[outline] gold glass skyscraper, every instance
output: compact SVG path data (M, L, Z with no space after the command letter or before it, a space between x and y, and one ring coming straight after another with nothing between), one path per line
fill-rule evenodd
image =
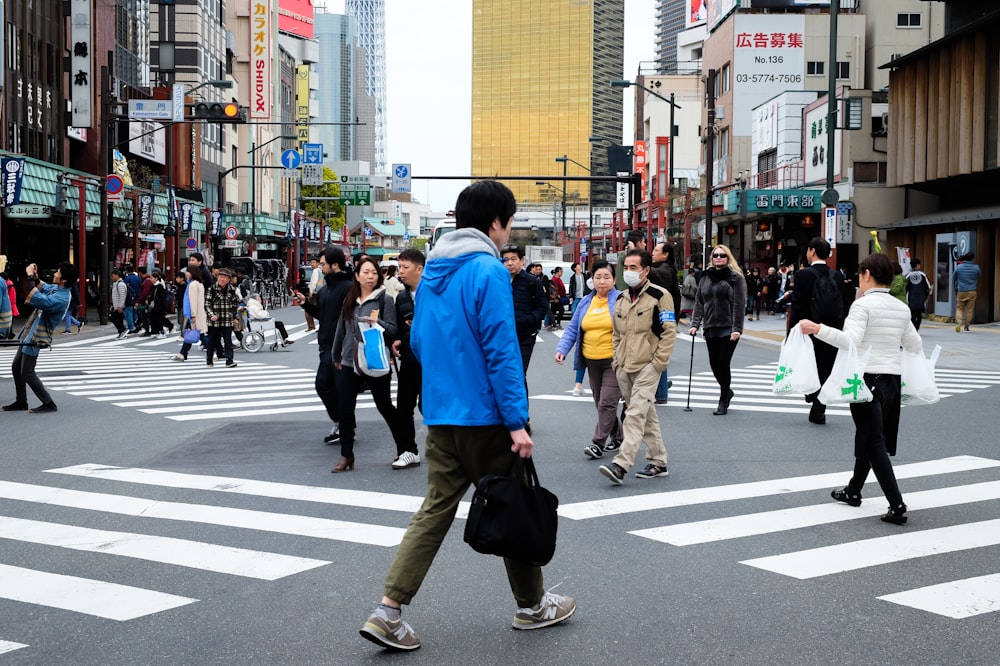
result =
M472 71L472 175L562 176L564 166L554 160L562 156L591 167L595 175L607 174L606 143L590 145L589 137L596 134L617 142L622 135L623 97L609 86L610 80L623 78L624 42L624 0L473 0ZM543 199L542 188L530 181L506 181L521 202L537 202ZM594 205L613 204L613 185L607 183L594 186ZM587 182L568 182L566 189L572 199L574 191L582 202L590 196ZM568 175L588 175L585 169L567 161ZM550 180L557 189L563 186L560 177Z

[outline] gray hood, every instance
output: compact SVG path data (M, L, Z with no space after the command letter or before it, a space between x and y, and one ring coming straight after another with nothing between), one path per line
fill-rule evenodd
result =
M497 247L489 237L477 229L471 228L463 228L446 234L440 238L432 251L428 254L428 260L451 258L470 253L488 253L499 259L500 255Z

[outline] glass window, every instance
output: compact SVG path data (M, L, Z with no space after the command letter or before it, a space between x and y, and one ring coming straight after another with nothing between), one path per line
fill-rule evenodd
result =
M897 28L920 28L922 17L920 13L899 13L897 16Z
M837 65L838 70L837 75L837 79L848 80L850 79L850 62L838 62Z
M820 76L824 75L825 71L825 63L822 61L808 61L807 64L807 76Z

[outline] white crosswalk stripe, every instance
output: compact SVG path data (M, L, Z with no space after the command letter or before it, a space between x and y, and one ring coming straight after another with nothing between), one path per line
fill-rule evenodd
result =
M730 411L801 414L808 414L810 407L801 394L773 396L772 387L777 366L777 362L732 369L732 386L735 396L729 406ZM936 368L936 380L942 398L1000 385L1000 372L953 370ZM716 409L719 397L719 386L710 371L690 376L690 407L697 409ZM669 374L674 386L669 391L669 407L685 407L688 403L688 387L689 379L687 374ZM543 394L530 396L532 400L581 401L593 403L588 390L585 396L573 397L568 389L565 394ZM850 416L849 406L833 405L826 409L827 417Z
M273 364L268 354L241 354L236 357L237 368L226 368L218 360L213 368L206 365L203 354L192 351L186 363L172 361L173 354L144 348L146 343L135 345L132 337L118 342L111 336L112 347L104 337L92 338L89 346L83 341L73 341L40 355L36 369L48 389L111 404L176 421L198 421L251 418L310 412L325 412L325 408L315 392L315 370ZM263 387L253 395L242 395L240 401L221 402L204 398L249 382ZM0 377L9 379L12 350L0 350ZM369 393L358 395L357 409L374 409L374 401ZM395 394L395 377L390 391Z
M0 654L11 652L15 650L28 647L28 645L9 641L0 640Z
M799 580L805 580L917 559L1000 546L1000 518L923 529L911 518L907 527L886 526L890 531L885 536L856 540L848 528L840 532L847 540L841 543L828 544L830 530L823 531L826 543L815 547L740 560L740 564ZM778 550L783 536L794 534L797 549L809 534L806 530L873 518L886 512L886 504L873 480L861 493L868 497L859 508L829 500L823 503L631 530L628 534L679 547L685 547L749 539L766 535L778 535L763 543ZM561 517L579 520L712 503L718 503L839 487L852 473L847 469L843 472L665 492L595 501L564 504L558 509ZM950 485L903 493L912 517L940 508L1000 501L1000 480L963 484L955 478L962 473L1000 469L1000 461L970 456L957 457L896 466L897 479L924 477L932 482L940 479ZM885 589L866 590L878 599L956 619L964 618L1000 610L1000 572L984 576L940 582L925 587L879 595ZM879 578L880 583L890 587L894 580L891 574ZM759 549L761 541L755 541L752 547ZM952 575L942 570L941 578Z
M47 470L53 480L73 476L102 490L117 483L134 491L136 487L156 487L184 493L187 498L194 492L224 493L233 497L282 499L293 502L362 508L375 516L370 524L323 518L292 512L280 513L209 504L168 501L159 494L154 498L0 480L0 500L10 500L3 508L29 503L48 508L45 521L0 514L0 555L12 552L9 544L18 543L84 553L91 557L113 557L121 562L99 570L127 573L133 561L187 568L186 581L199 572L233 576L270 582L328 565L330 561L242 547L232 544L234 534L279 534L290 538L265 541L293 548L299 539L349 543L389 548L400 544L409 515L422 503L422 497L270 482L266 481L91 464ZM190 596L82 576L66 569L65 558L51 558L38 561L60 563L32 568L0 562L0 599L70 611L105 619L126 621L199 602ZM176 533L176 524L196 526L199 541L155 534L160 529ZM102 529L99 522L126 515L139 530ZM0 654L26 646L19 643L0 641ZM79 511L86 511L87 527L71 523L81 520ZM66 514L67 522L52 518L53 510ZM377 524L379 516L396 525ZM467 516L467 503L459 513ZM217 538L227 543L210 543Z

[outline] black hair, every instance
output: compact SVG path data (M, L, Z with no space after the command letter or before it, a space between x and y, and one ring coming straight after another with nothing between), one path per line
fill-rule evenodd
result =
M831 248L829 243L824 238L816 237L809 242L807 249L812 249L815 253L818 259L825 260L831 255Z
M500 251L501 255L508 253L515 253L519 259L523 259L525 255L524 250L522 246L514 243L508 243L503 246Z
M641 266L645 268L652 266L652 259L650 253L644 250L637 249L629 250L626 256L629 257L638 256L640 259Z
M426 260L425 255L421 251L414 248L408 248L401 252L398 257L398 261L407 261L417 265L424 266Z
M499 220L501 227L507 228L516 210L516 201L512 192L508 187L496 180L483 180L472 183L459 194L455 207L456 229L473 228L487 235L494 220Z
M637 244L641 241L645 241L645 236L642 231L638 230L633 230L628 232L627 238L627 242L631 242Z
M71 287L78 281L79 275L79 270L75 265L69 262L63 262L59 264L58 269L66 287Z
M343 251L339 248L333 246L329 246L323 252L323 256L327 264L331 266L337 265L341 271L346 270L346 257Z
M392 265L389 265L381 268L384 270L386 277L394 277L396 273L396 266Z
M859 274L868 271L876 284L887 286L891 284L893 279L893 272L892 263L886 255L878 253L870 255L860 262L858 269Z
M202 268L196 265L189 265L185 270L191 274L191 279L200 283L204 283L204 278Z
M575 272L576 268L581 265L578 263L580 262L573 262L571 265L570 270L571 268L571 272Z
M200 252L195 252L188 255L189 260L192 259L197 259L202 265L204 262L204 255Z
M366 256L354 265L354 270L352 284L348 293L344 300L342 311L343 320L347 322L352 322L355 308L361 295L361 287L359 279L360 268L366 263L371 263L375 269L377 276L376 289L383 285L383 278L376 260L370 256ZM348 324L349 328L354 324Z
M911 260L911 267L916 268L922 265L922 263L920 259L915 258Z
M144 266L140 266L137 268L137 272L142 275L146 275L148 271L146 267Z
M118 268L113 268L111 271L111 275L116 275L120 277L121 277L122 274L120 269Z
M605 260L596 260L591 267L591 275L596 274L597 271L601 269L608 269L613 277L615 276L615 266L614 266Z

